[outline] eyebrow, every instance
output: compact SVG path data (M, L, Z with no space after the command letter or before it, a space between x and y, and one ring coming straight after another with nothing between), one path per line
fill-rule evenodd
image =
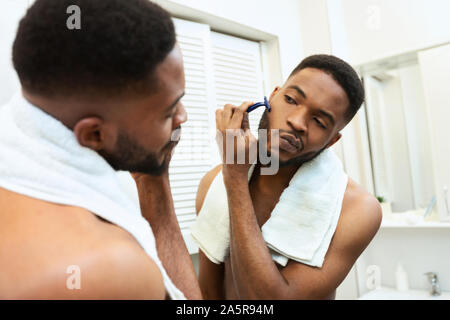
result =
M299 87L295 85L292 85L287 88L289 89L293 89L297 91L301 96L306 99L307 98L305 92Z
M186 92L183 92L167 109L167 111L169 111L174 108L179 101L184 97L185 93Z

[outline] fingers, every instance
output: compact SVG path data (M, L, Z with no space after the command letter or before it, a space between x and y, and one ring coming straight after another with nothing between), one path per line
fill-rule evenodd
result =
M230 104L226 104L224 107L223 117L223 121L225 121L227 123L232 116L233 113L235 108L238 108L235 106Z
M230 127L235 128L240 128L242 127L242 123L244 118L244 114L248 113L245 111L247 110L249 106L253 104L253 102L243 102L240 107L235 107L230 123Z
M248 114L246 111L249 106L253 104L253 102L245 102L238 107L230 104L225 105L223 109L216 110L216 128L221 131L227 129L239 129L241 128L245 130L249 128Z

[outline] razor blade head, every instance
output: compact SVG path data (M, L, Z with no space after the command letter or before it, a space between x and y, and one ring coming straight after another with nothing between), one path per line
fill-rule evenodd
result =
M271 110L271 108L269 103L265 95L264 100L264 102L265 106L269 113Z
M265 106L266 109L269 113L271 110L271 108L268 101L266 97L264 97L264 102L259 102L254 104L250 106L247 110L248 113L256 109L261 106Z

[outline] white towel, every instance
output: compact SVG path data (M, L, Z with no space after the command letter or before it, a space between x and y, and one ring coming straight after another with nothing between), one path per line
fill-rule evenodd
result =
M171 281L157 255L155 239L149 224L143 217L137 204L123 188L117 174L109 164L97 153L87 148L80 146L73 132L56 119L31 104L18 92L9 103L0 108L0 186L9 190L31 197L55 203L83 208L110 222L115 224L129 232L133 236L159 268L162 274L166 290L172 299L185 299L184 295Z
M292 178L289 185L282 193L279 200L266 223L262 227L262 234L274 261L275 261L284 267L290 259L315 267L322 267L324 259L339 219L344 195L348 181L348 177L344 171L341 162L331 150L326 149L317 157L311 161L302 165ZM213 181L208 191L196 222L191 229L192 236L204 254L213 262L217 264L222 263L228 254L230 230L227 195L221 171ZM249 172L249 180L253 170L253 166Z

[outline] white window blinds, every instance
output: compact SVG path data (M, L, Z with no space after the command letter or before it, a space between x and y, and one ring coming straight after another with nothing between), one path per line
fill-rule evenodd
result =
M221 108L226 104L240 105L244 101L262 102L264 97L263 90L263 82L260 53L260 47L259 43L230 36L214 32L211 32L211 38L214 86L216 93L216 107ZM256 137L259 120L265 108L261 107L249 114L250 125L252 132Z
M175 151L170 168L170 177L175 209L190 254L198 251L190 236L190 227L195 221L195 199L200 180L212 167L220 163L219 153L215 141L215 110L222 107L226 104L240 105L243 101L262 101L264 96L259 43L225 35L211 31L208 25L186 21L178 19L174 19L178 41L183 55L186 81L186 94L182 101L188 114L188 120L182 127L182 133L180 142ZM264 108L260 108L250 114L251 129L255 134Z
M172 158L169 171L175 210L187 246L190 253L196 252L197 249L190 236L190 227L195 220L195 202L196 194L200 180L211 167L211 160L210 121L209 106L213 105L213 91L211 86L210 37L210 28L206 25L174 19L178 41L183 55L186 84L185 96L182 100L188 115L188 121L182 125L182 132L180 141Z
M195 200L199 182L206 172L221 162L215 140L215 110L222 107L226 104L240 105L243 101L253 101L257 102L263 100L263 82L259 43L238 38L210 31L207 25L174 19L176 28L178 42L182 51L184 62L186 81L186 94L183 101L188 114L188 121L183 125L182 136L171 163L170 170L170 176L175 208L176 213L188 248L191 253L198 251L190 236L190 227L195 221ZM255 135L263 108L259 108L250 114L251 129Z

